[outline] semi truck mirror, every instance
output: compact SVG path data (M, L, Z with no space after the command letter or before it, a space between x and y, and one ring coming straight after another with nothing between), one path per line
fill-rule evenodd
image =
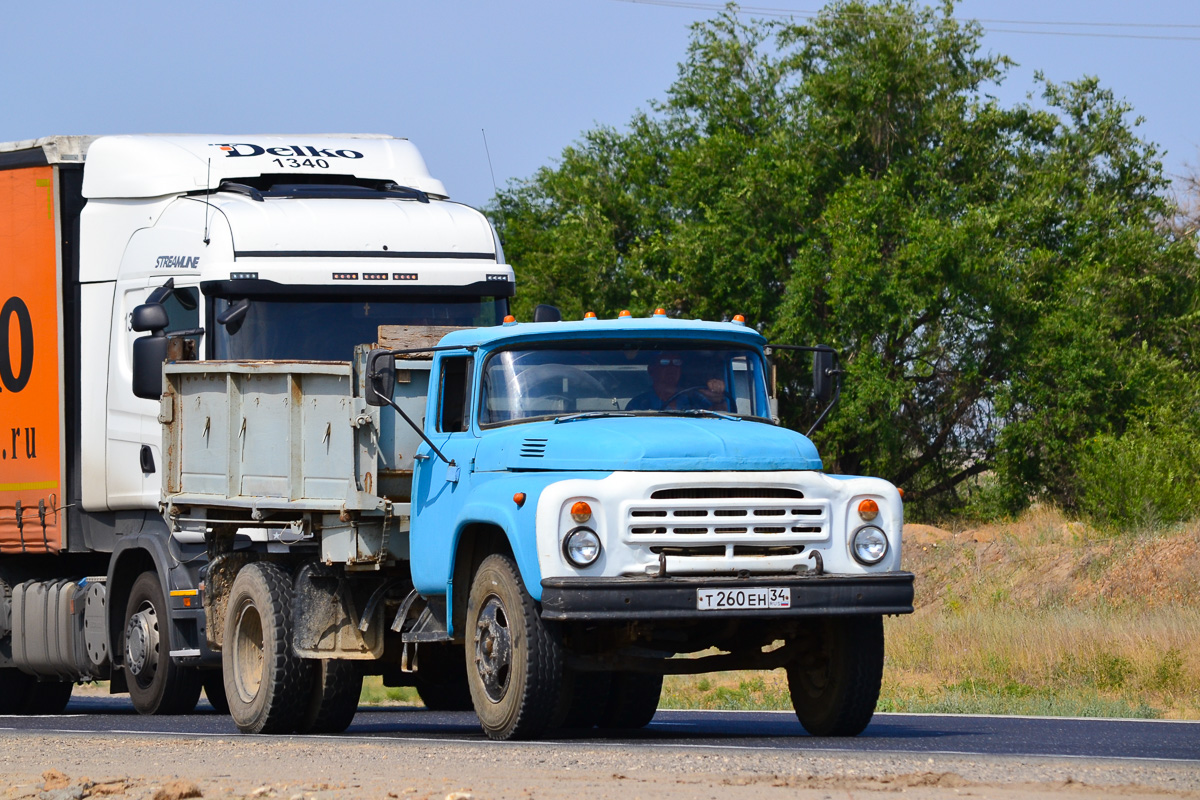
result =
M160 329L149 335L135 340L133 344L132 374L132 389L136 397L147 399L159 399L162 393L162 366L168 355L168 339Z
M227 329L229 334L236 334L240 328L247 314L251 304L249 298L242 298L232 303L227 308L217 316L216 321Z
M560 309L555 306L547 304L539 304L534 308L533 322L554 322L561 321L562 317Z
M148 302L134 308L131 315L131 328L137 332L160 331L166 328L169 323L169 316L164 306L157 302Z
M390 350L374 349L368 354L366 365L366 402L372 406L385 406L394 393L396 375L395 370L395 357Z
M813 394L822 403L828 402L832 397L834 390L834 353L829 350L818 350L814 353L813 374Z

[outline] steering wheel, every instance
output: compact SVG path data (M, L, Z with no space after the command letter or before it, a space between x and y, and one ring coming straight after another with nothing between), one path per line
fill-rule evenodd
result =
M702 393L708 391L708 387L696 385L685 388L678 391L662 403L665 410L670 407L672 403L683 396L691 394L698 398L703 404L703 408L708 409L712 409L713 403Z

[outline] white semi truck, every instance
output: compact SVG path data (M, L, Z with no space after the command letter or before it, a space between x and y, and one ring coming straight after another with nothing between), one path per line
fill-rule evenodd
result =
M91 137L63 136L0 145L0 713L54 713L66 706L75 681L107 678L114 692L127 691L141 713L185 713L196 705L202 685L215 706L225 707L219 654L209 649L201 590L209 566L204 543L171 536L160 510L165 454L159 418L163 360L345 360L355 345L374 340L380 324L433 330L499 324L516 284L494 231L480 212L452 201L409 141L381 135L168 135ZM252 520L238 524L239 537L271 550L269 526L256 531ZM436 704L439 686L412 678Z

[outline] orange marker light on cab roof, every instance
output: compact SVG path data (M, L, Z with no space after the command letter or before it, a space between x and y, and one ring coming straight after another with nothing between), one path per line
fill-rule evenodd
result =
M872 521L878 516L879 510L877 502L872 499L863 499L858 506L858 515L865 521Z
M523 507L526 500L526 494L523 492L518 492L513 495L513 500L518 508Z
M897 490L901 499L903 500L905 496L905 490L901 488L897 487Z
M506 315L503 320L504 324L511 324L516 322L515 316L511 315Z
M745 322L745 318L742 314L738 314L733 317L733 321L737 323L744 324Z
M596 314L592 311L587 311L584 315L584 319L596 319Z
M654 312L654 316L666 316L666 312L665 308L659 307Z
M631 317L630 311L626 309L619 312L619 318L627 318Z
M592 511L589 504L583 501L577 501L572 506L570 512L572 519L577 523L583 523L588 521L592 515Z

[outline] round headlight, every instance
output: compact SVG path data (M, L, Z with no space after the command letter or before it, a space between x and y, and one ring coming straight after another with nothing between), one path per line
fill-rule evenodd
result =
M594 563L598 558L601 552L601 546L599 538L595 531L585 527L579 527L568 532L563 542L563 553L569 562L578 567L587 567Z
M882 529L874 526L863 526L854 533L851 544L852 552L856 560L865 565L872 565L877 563L885 557L888 551L888 540Z

